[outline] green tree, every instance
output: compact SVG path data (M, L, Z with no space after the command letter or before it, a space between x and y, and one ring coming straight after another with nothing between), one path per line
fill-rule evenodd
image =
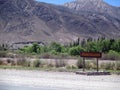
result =
M69 54L72 55L76 56L80 54L80 52L84 51L84 49L80 46L75 46L77 47L73 47L69 49Z
M49 46L50 50L53 50L57 52L62 52L62 47L63 49L62 45L59 44L55 42L53 42L52 44L51 42L50 48Z
M118 40L117 40L112 44L111 49L115 51L120 52L120 39Z
M32 45L32 52L36 53L40 53L40 48L39 44L35 43Z
M108 53L111 48L110 41L108 40L102 40L100 43L101 48L102 52L106 53L107 51Z
M100 52L101 50L99 44L96 42L88 42L86 45L86 51L91 52Z
M81 46L84 47L86 46L86 40L84 38L81 42Z

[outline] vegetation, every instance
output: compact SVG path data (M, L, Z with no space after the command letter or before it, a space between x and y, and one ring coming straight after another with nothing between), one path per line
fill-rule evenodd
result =
M84 51L91 52L102 52L103 54L103 58L101 59L108 59L113 60L120 59L120 39L116 40L112 39L99 38L98 40L94 40L91 38L90 38L86 40L84 39L81 41L79 41L79 39L76 41L72 43L69 44L71 45L67 45L65 46L58 43L54 42L47 46L41 46L36 43L35 43L31 46L25 46L24 48L20 49L21 54L22 53L33 54L37 54L45 56L44 55L44 54L49 57L51 55L55 55L60 56L58 55L69 56L79 56L80 52Z
M112 39L99 38L98 40L94 40L91 38L90 38L86 40L84 38L81 42L80 39L79 39L74 42L69 44L70 45L62 45L58 43L54 42L47 46L40 46L39 44L35 43L33 45L29 46L25 46L25 47L18 50L18 53L11 53L13 52L8 53L8 46L2 45L0 47L0 57L9 57L12 59L9 59L9 58L5 61L0 60L0 66L2 65L15 66L22 67L39 68L56 68L77 69L81 69L83 66L83 62L81 58L77 61L76 65L69 65L68 66L67 61L66 62L63 58L79 57L80 52L86 51L87 52L102 52L103 54L103 55L102 59L107 60L117 60L116 62L102 63L99 65L100 69L107 70L120 70L120 39L116 40ZM28 58L26 60L26 55L30 56L37 56L37 58L41 57L42 58L54 58L55 60L54 65L53 62L47 63L45 63L39 59L32 61L27 60ZM95 61L87 61L86 64L86 69L91 69L89 70L96 69L97 66ZM13 60L12 58L16 58L16 60Z

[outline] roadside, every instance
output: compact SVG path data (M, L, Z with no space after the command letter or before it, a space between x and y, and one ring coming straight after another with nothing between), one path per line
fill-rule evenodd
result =
M83 66L82 64L82 60L80 59L43 59L27 58L0 58L0 68L3 69L9 69L24 70L35 70L44 71L65 72L71 72L82 71ZM100 71L108 71L112 73L110 74L115 74L120 75L120 63L118 61L104 60L99 60L99 67ZM86 60L86 70L89 71L96 71L96 60Z
M73 73L63 72L48 72L44 71L28 70L6 70L0 69L0 85L4 85L3 84L7 86L11 85L14 86L21 86L30 87L39 88L44 87L49 88L46 90L53 90L50 88L57 88L54 90L108 90L119 90L120 88L120 76L115 75L105 76L85 76L77 75Z

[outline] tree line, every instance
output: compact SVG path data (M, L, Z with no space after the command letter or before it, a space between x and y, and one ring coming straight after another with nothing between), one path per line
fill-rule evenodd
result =
M31 46L25 46L25 47L20 49L20 52L25 53L32 53L37 54L48 53L56 55L62 54L66 54L75 56L79 55L79 53L83 51L90 52L95 52L110 53L108 52L113 51L119 53L120 53L120 39L110 39L100 38L97 40L93 40L92 38L84 39L81 41L80 41L79 37L77 40L67 45L63 45L59 43L53 42L47 46L40 46L39 44L35 43Z

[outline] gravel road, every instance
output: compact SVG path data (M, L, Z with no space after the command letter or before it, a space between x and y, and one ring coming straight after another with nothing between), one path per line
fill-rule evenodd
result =
M13 86L18 87L20 86L25 87L34 88L34 90L66 90L120 90L120 76L115 75L105 76L88 76L76 75L75 73L59 72L53 72L37 71L15 70L5 70L1 69L0 72L0 86L3 90L13 90L11 89L3 89L4 87L1 86ZM29 90L27 89L20 89L23 90ZM44 89L38 89L40 88L42 88ZM45 89L43 88L47 88L48 89ZM28 89L31 90L33 89Z

